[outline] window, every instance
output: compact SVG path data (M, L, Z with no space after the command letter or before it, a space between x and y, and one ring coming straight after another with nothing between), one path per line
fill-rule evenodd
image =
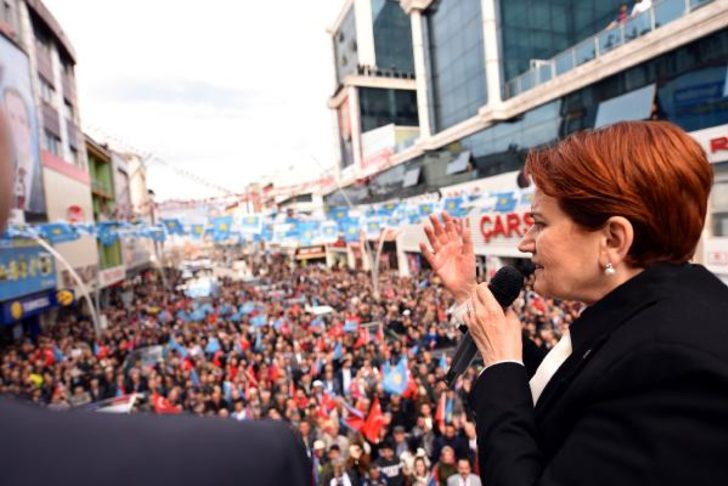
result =
M430 93L433 112L433 131L438 132L476 115L480 107L486 104L487 96L485 73L481 0L467 0L449 1L441 0L436 2L428 9L424 25L429 43L427 65L428 73L431 86Z
M338 83L342 84L345 77L357 72L358 57L357 46L355 40L357 35L356 26L356 20L353 6L347 13L344 18L339 29L333 39L334 45L334 51L336 59L336 74Z
M45 149L53 154L58 157L61 157L61 140L54 134L47 130L44 130L44 139Z
M416 91L373 88L360 88L359 93L362 132L367 132L373 129L393 123L398 126L419 126Z
M400 73L414 73L414 67L412 43L411 23L409 17L401 7L398 0L371 0L376 64L379 69L390 70Z
M39 76L40 83L40 87L41 95L42 100L50 105L55 107L55 91L53 87L46 80Z
M451 175L463 172L468 170L468 166L470 161L470 151L465 151L460 153L457 157L448 163L446 173L447 175Z
M71 121L73 124L74 117L73 106L69 103L64 101L63 112L65 119Z

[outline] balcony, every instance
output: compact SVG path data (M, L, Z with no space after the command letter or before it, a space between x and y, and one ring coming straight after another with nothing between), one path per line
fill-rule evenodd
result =
M91 182L92 194L108 199L113 199L113 192L111 188L111 185L104 182L100 180L92 180Z
M604 30L548 60L533 62L531 69L506 83L505 90L505 99L512 98L562 75L585 63L593 60L615 49L689 14L714 0L662 0L656 2L646 11L634 17L629 18L626 22Z

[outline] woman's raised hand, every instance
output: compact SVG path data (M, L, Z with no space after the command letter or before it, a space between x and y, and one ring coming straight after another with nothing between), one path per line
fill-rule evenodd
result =
M437 215L430 215L430 225L426 225L424 230L432 250L424 242L420 243L421 252L442 281L445 287L453 293L458 304L468 299L476 284L475 259L473 245L470 230L466 222L451 218L448 214L443 212L441 223Z

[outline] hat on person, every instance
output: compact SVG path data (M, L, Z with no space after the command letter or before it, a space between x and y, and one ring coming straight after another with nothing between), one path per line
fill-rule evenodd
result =
M318 380L315 380L312 385L315 387L317 386L322 387L324 386L322 381Z
M315 442L314 440L313 449L316 450L321 450L325 449L325 445L324 441L320 440L316 440Z
M405 429L403 426L399 425L398 425L394 427L393 432L394 433L405 433Z

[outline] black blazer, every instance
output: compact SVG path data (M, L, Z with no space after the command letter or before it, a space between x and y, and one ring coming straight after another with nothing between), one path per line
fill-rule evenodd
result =
M312 485L312 470L302 443L286 425L273 421L241 422L230 419L142 415L124 416L82 411L54 412L6 399L0 401L0 485L93 485L97 486L164 485Z
M478 379L469 399L476 416L481 477L487 486L534 485L665 485L728 484L728 288L701 265L658 265L645 270L584 311L571 327L572 352L545 388L534 410L528 380L538 360L523 359L532 369L508 362L486 369Z

